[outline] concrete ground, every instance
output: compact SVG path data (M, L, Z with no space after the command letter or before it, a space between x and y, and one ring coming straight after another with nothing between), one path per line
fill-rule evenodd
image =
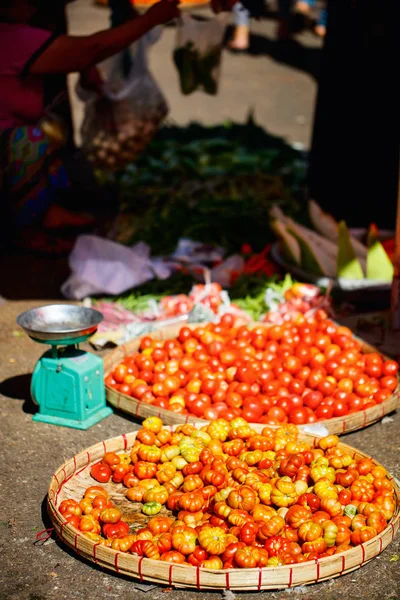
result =
M170 106L169 118L180 125L196 119L206 124L217 124L229 119L240 122L245 120L249 111L253 110L257 121L271 133L287 138L291 142L298 142L308 147L310 143L316 86L315 77L318 73L321 42L310 32L297 35L290 47L283 48L275 40L276 23L273 19L253 21L251 26L252 36L250 53L241 55L225 52L223 58L221 83L218 95L214 97L199 92L183 97L178 88L178 79L172 56L175 39L175 27L164 28L161 40L150 50L150 66L152 73L167 99ZM88 34L108 26L109 11L105 7L93 5L93 0L79 0L68 5L68 14L71 33L78 35ZM82 117L82 105L73 93L77 77L71 77L70 81L77 131Z
M99 441L137 428L138 424L121 414L115 414L86 432L32 422L32 414L35 410L29 391L30 373L44 349L16 330L15 319L23 310L60 297L59 286L68 274L66 260L46 259L21 254L2 260L0 267L1 294L10 300L0 305L0 436L3 454L0 482L0 545L1 551L0 600L103 600L117 598L128 600L163 600L214 600L222 597L221 593L170 590L167 586L136 587L136 582L96 568L70 551L53 537L44 543L35 543L37 533L51 526L45 511L45 499L50 477L59 465L82 449ZM300 35L290 52L284 52L274 41L274 21L254 22L251 54L238 56L225 53L220 96L212 98L197 94L185 99L178 91L176 74L170 58L174 39L174 29L166 29L160 42L151 52L151 67L171 106L171 118L182 125L195 118L206 123L217 123L225 119L244 120L249 110L254 109L257 120L271 132L309 147L315 88L315 75L318 69L319 43L309 34ZM242 600L314 599L327 600L400 600L399 562L400 554L400 535L377 559L353 573L325 583L285 591L236 594ZM400 413L395 413L391 419L344 437L345 442L371 454L384 464L393 475L400 479L399 450ZM71 31L77 34L96 30L107 25L108 10L93 6L90 0L80 0L68 6ZM81 107L75 98L73 105L78 129Z

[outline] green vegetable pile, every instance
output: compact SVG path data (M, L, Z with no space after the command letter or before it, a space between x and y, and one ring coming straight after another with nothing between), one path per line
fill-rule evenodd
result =
M142 240L151 246L153 255L166 255L173 251L180 237L187 237L206 243L213 243L224 247L227 254L238 251L243 243L249 243L256 253L275 238L269 227L269 209L272 204L279 204L286 213L301 222L303 218L301 208L304 203L304 190L306 165L303 153L292 148L281 138L271 136L250 117L246 125L229 122L219 126L207 127L194 123L186 127L167 126L160 130L144 154L117 176L121 194L121 212L115 232L116 241L129 244Z
M276 275L268 278L260 279L260 277L243 275L237 279L233 288L229 290L229 294L231 301L248 314L254 321L258 321L262 315L271 310L276 310L275 302L280 302L286 291L292 287L294 281L288 273L283 280ZM271 293L271 298L276 301L269 303L266 294L268 288Z

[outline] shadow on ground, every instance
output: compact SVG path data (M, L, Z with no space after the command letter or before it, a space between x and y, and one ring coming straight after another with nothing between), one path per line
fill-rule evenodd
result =
M31 374L23 374L6 379L0 383L0 395L10 398L23 401L22 411L29 414L34 414L38 411L38 407L32 400L30 388L32 376Z
M250 56L268 56L276 62L306 73L318 81L320 71L321 55L321 47L308 46L303 44L297 40L293 39L282 41L257 33L251 33L250 40L250 46L247 52ZM227 31L226 40L231 39L233 32L233 27L229 27Z

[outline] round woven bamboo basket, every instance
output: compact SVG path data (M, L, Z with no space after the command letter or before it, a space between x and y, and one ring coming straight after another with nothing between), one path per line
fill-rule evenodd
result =
M345 416L318 421L320 425L325 427L328 432L339 435L364 428L378 421L400 406L400 382L392 396L380 404ZM183 415L151 405L120 392L106 385L106 394L108 402L116 408L137 418L144 418L154 415L159 416L165 424L199 423L203 424L207 421L190 415ZM138 351L140 344L141 338L136 338L123 345L119 346L104 357L104 365L105 375L109 374L124 358ZM150 334L156 340L165 340L177 337L182 325L178 324L158 329ZM364 352L380 352L363 340L359 339ZM310 426L299 425L300 431ZM198 325L186 325L194 329Z
M201 590L221 589L242 590L269 590L315 583L345 574L362 566L378 555L392 542L399 527L400 499L400 490L395 480L389 476L393 480L397 502L394 515L383 532L369 541L350 550L333 556L293 565L270 568L215 570L167 563L113 550L99 545L85 536L66 521L57 508L63 500L69 498L80 500L86 488L95 483L90 475L90 466L101 458L106 451L116 452L129 450L135 440L137 432L131 432L99 443L84 450L63 464L53 475L50 483L47 500L48 511L57 534L72 550L100 566L124 575L141 580L178 587L195 588ZM137 527L143 527L149 518L140 512L140 505L125 500L123 484L104 484L114 502L121 510L126 521ZM346 449L355 459L368 456L344 443L339 446ZM317 439L313 436L301 434L300 438L313 444ZM260 432L264 426L256 424L255 429ZM170 514L164 507L164 514Z

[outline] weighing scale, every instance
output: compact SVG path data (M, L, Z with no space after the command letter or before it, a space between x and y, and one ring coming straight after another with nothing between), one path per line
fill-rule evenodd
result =
M35 308L18 315L17 322L34 341L50 345L51 349L45 352L36 365L31 380L31 393L33 400L39 407L39 412L33 416L33 420L62 426L86 430L112 413L112 409L106 406L103 363L100 357L80 349L79 344L87 340L96 330L103 317L99 311L89 308L65 304L56 304Z

